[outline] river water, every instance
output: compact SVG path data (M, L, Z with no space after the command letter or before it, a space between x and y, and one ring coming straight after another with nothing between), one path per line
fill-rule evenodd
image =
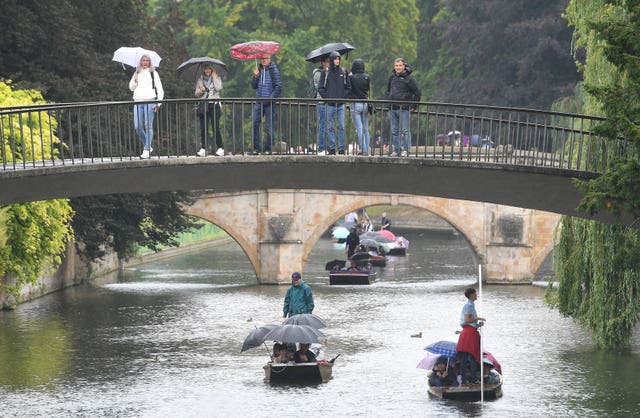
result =
M329 286L324 263L342 255L327 238L320 241L312 253L302 278L313 287L317 314L327 320L325 347L327 358L342 354L335 364L331 382L310 386L275 386L264 382L262 366L267 360L266 348L255 348L240 354L241 343L254 326L280 321L285 286L259 286L246 256L235 243L127 269L114 283L94 283L59 292L20 306L14 311L0 312L0 416L175 417L290 417L299 416L346 417L433 416L548 417L632 416L640 409L640 375L640 343L636 331L631 352L622 354L596 352L588 333L543 303L543 289L532 286L485 286L478 306L487 322L483 332L485 347L502 363L505 381L503 398L483 404L442 401L427 397L426 371L416 368L428 343L441 339L454 339L466 287L475 285L477 270L465 240L450 231L413 231L401 231L412 243L407 257L392 257L387 267L378 269L379 277L371 286ZM422 331L422 338L411 338Z

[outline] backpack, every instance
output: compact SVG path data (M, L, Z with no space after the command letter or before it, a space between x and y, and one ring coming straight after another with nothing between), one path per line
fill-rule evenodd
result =
M318 94L318 87L321 76L321 74L323 70L320 68L314 68L312 78L309 82L308 93L308 97L313 98L317 98Z

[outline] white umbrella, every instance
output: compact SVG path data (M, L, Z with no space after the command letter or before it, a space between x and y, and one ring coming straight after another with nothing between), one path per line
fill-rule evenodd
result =
M457 135L461 135L461 132L456 130L454 131L452 131L448 132L447 136Z
M122 47L115 51L112 60L134 68L138 66L143 55L147 55L151 60L151 62L154 67L158 67L162 58L154 51L146 49L139 47Z

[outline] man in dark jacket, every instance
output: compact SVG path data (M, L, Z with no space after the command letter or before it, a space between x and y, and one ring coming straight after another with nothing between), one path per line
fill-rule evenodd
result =
M390 116L394 149L390 156L407 156L411 146L410 119L410 110L417 110L416 106L408 103L404 104L403 102L420 101L421 97L421 91L415 79L411 74L412 70L402 58L397 58L394 62L394 71L388 80L387 99L396 102L391 105ZM403 136L403 143L400 147L399 140L399 135Z
M350 90L350 81L346 70L340 66L341 56L339 52L335 51L330 54L330 65L328 71L323 71L320 81L319 93L325 99L346 99ZM332 155L336 153L335 144L335 119L337 116L338 124L338 154L344 154L345 107L345 101L330 101L326 103L326 113L330 151L328 153Z
M368 104L365 102L350 103L350 110L355 126L358 139L359 151L359 155L369 155L370 151L370 138L368 126ZM351 89L348 98L353 99L365 100L369 98L370 81L370 77L365 71L365 62L361 59L356 59L352 64L350 79Z
M276 119L276 105L272 100L256 101L253 110L253 154L256 155L262 151L266 154L271 154L271 145L273 141L273 129ZM252 88L256 90L256 97L266 99L275 99L280 96L282 88L280 74L275 63L271 61L270 55L264 55L260 57L260 66L254 68L251 83ZM263 147L260 132L260 125L263 115L265 118L265 127L267 139Z

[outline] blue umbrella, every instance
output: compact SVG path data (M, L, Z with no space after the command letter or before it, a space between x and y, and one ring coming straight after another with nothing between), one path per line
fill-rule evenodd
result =
M443 355L455 358L457 353L456 348L457 342L441 340L428 345L424 349L431 353L436 354Z

